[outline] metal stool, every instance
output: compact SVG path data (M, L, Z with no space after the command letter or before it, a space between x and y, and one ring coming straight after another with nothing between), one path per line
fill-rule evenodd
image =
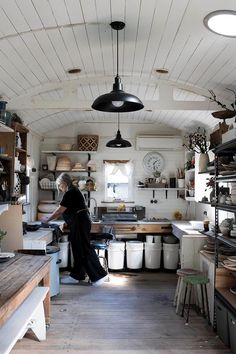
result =
M184 317L185 305L186 303L187 293L189 289L188 300L188 305L186 321L185 323L188 324L190 308L190 304L191 294L193 286L196 286L200 285L202 308L201 312L204 317L207 315L208 323L209 325L210 323L209 308L208 302L207 289L206 284L210 282L207 276L202 274L197 274L199 275L185 276L183 279L183 281L186 285L184 297L184 302L181 316ZM205 304L204 297L206 301L206 309L207 313L205 313Z
M181 298L184 288L183 278L186 276L195 275L200 274L200 271L194 269L188 268L180 268L182 269L178 269L176 273L178 276L178 280L177 284L174 298L173 305L176 306L176 314L180 313L179 312L180 307L181 303Z
M92 245L96 252L99 258L103 260L103 266L107 273L108 273L108 265L106 257L105 251L107 251L109 245L108 241L113 239L114 237L114 235L110 233L91 233L89 237L93 239L90 242L91 246ZM100 251L103 251L103 255L100 254Z

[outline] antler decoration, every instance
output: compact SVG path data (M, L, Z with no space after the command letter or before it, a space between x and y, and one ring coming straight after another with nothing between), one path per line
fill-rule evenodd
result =
M227 106L219 101L216 96L213 90L208 90L212 97L209 97L210 100L215 102L224 109L229 111L232 109L227 108ZM234 102L229 105L232 107L232 108L234 112L236 112L235 108L236 104L236 92L234 90L230 89L226 89L234 93Z

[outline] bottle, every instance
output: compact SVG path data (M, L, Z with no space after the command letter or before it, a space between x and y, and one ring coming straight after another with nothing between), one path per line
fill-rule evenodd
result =
M204 216L203 223L204 231L209 231L209 220L207 214L206 210L205 212L204 210Z

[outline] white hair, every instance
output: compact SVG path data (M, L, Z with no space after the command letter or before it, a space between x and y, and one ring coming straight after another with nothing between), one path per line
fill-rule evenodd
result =
M59 186L61 183L65 183L66 184L68 188L72 185L72 179L70 175L66 173L62 173L57 177L56 181L56 185L58 192L59 190Z

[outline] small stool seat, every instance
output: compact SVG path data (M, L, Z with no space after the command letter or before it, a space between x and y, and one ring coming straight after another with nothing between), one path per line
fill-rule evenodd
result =
M182 276L195 275L200 273L200 271L194 269L188 268L181 268L177 270L176 274L180 276Z
M210 282L207 276L203 274L198 274L194 275L191 275L185 276L182 281L186 284L183 307L181 316L184 317L184 313L185 309L187 294L188 292L188 304L186 320L186 324L188 324L189 317L190 307L191 292L193 287L196 286L194 287L200 286L201 296L202 305L202 309L201 311L204 317L207 316L208 322L210 324L209 308L208 301L207 289L206 285ZM206 312L205 314L205 310L206 308Z
M183 291L184 284L183 283L183 279L185 276L196 275L202 273L198 270L189 268L181 268L177 270L176 273L179 277L178 276L178 280L175 293L173 305L176 306L176 313L177 315L180 311L181 299Z
M193 285L204 284L210 283L209 282L209 281L208 277L204 275L198 274L199 275L189 276L185 276L183 280L184 282L185 283Z
M107 243L95 240L91 240L90 243L95 249L102 250L106 250L108 249L108 245Z
M99 233L90 233L90 243L91 245L95 250L99 258L102 259L103 263L103 266L107 273L108 273L108 266L105 252L107 251L109 245L108 241L114 239L114 235L111 233L106 232L103 232ZM102 253L101 255L99 252L99 251L105 251L100 253Z

